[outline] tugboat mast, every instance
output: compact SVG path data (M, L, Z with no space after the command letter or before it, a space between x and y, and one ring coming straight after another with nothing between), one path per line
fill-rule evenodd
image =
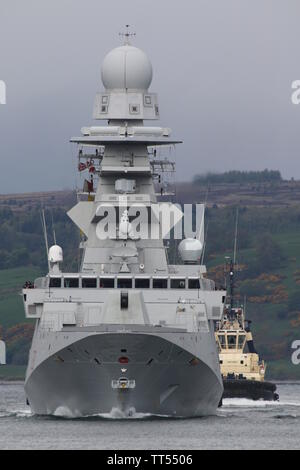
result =
M230 295L229 293L230 299L230 317L232 317L233 319L234 314L234 310L233 312L234 306L234 267L234 263L231 259L230 261L230 265L229 282L229 289Z
M236 316L236 313L234 309L234 305L235 285L235 270L237 254L237 248L238 226L238 222L239 210L237 207L236 216L235 231L234 246L234 250L233 259L230 259L229 264L229 316L230 320L234 320Z

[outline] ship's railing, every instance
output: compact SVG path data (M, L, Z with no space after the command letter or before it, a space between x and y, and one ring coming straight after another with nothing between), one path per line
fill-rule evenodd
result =
M175 172L175 162L170 160L164 159L166 160L157 160L155 159L150 161L150 164L153 171L154 172L160 171L161 172L167 172L171 173Z

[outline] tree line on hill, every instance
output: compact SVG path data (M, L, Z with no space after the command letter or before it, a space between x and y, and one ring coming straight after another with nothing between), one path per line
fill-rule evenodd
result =
M239 207L238 243L238 262L248 267L238 275L242 295L253 296L267 294L267 284L262 282L254 282L262 273L279 272L287 267L291 262L283 244L277 241L286 234L288 241L289 233L300 233L300 207L295 206L288 208L260 207ZM47 273L47 261L40 214L40 209L33 207L27 211L14 213L8 208L0 209L0 269L14 268L20 266L36 266L43 272ZM236 206L221 208L215 207L206 209L205 228L206 238L204 264L214 263L217 258L219 265L224 261L224 256L233 254L236 214ZM64 249L64 271L78 271L78 254L79 234L77 229L65 213L65 208L45 209L48 230L49 244L53 243L53 228L55 229L57 241ZM16 364L26 363L32 330L27 325L18 325L5 333L8 337L9 344L8 353L9 361ZM290 321L289 316L292 311L300 310L300 295L296 284L288 297L278 309L278 321ZM180 261L177 250L176 244L170 244L169 253L169 263ZM265 350L266 357L272 357L272 352ZM255 306L255 310L260 311L265 306Z
M300 210L297 206L288 209L263 207L259 208L241 207L239 211L238 244L239 250L254 249L254 254L248 270L248 276L254 276L266 269L273 269L285 263L285 256L282 249L274 239L274 235L278 235L293 230L300 229ZM0 209L0 269L12 268L32 265L47 271L47 259L41 221L40 209L34 207L26 212L14 213L8 208ZM206 238L205 261L209 260L212 255L224 254L229 250L233 251L236 213L236 207L215 208L206 208L205 223ZM78 257L79 233L76 227L66 214L65 209L57 208L45 211L48 231L49 244L54 243L53 234L54 228L58 244L62 246L64 251L64 270L73 271L78 269ZM170 251L171 261L178 261L178 257L175 251L176 245L171 244Z
M39 267L46 272L47 266L47 260L45 244L42 227L40 209L34 207L19 213L13 213L11 209L7 207L0 210L0 269L5 269L31 265ZM49 244L54 244L53 235L53 229L55 231L57 242L64 247L64 253L65 267L71 270L76 269L78 258L78 247L79 239L78 232L71 221L66 214L64 209L58 208L45 211Z
M270 170L266 169L262 171L239 171L235 170L222 173L215 173L211 172L201 175L196 175L194 178L194 184L220 184L225 183L229 184L236 183L261 183L272 182L274 183L282 181L282 177L280 171L274 170Z

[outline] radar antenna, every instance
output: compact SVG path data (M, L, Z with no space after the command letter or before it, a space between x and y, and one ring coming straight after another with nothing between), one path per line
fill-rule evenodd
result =
M44 208L43 208L40 213L41 220L43 233L44 237L45 245L46 249L48 266L50 272L49 252L48 238L47 231L47 227L46 223L45 212Z
M54 224L53 213L51 209L52 228L53 236L54 244L57 245L56 237L56 233Z
M236 265L237 249L238 230L239 213L239 209L237 206L236 217L235 235L234 246L234 257L233 261L234 265Z
M136 33L131 33L129 29L130 27L130 25L128 23L126 26L125 24L126 30L126 31L118 34L120 37L124 38L124 45L130 45L130 38L136 36Z

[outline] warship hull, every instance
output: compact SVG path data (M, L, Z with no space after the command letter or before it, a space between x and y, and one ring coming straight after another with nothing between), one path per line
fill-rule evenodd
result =
M207 363L205 349L201 352L201 345L196 355L172 342L155 335L127 333L113 334L112 333L90 335L58 351L42 362L28 374L25 386L27 398L33 412L40 415L52 415L72 417L78 417L112 413L118 411L127 416L135 413L181 417L203 416L215 413L223 392L222 381L219 376ZM112 387L121 378L127 378L132 388ZM29 362L29 371L32 366Z

